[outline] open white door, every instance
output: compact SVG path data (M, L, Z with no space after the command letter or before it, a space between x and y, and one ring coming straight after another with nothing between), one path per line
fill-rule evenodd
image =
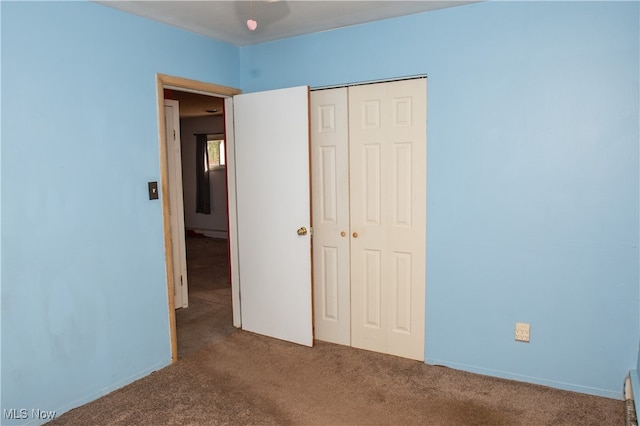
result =
M188 307L188 293L184 221L182 171L179 120L179 102L174 100L164 100L164 107L167 145L167 156L169 191L169 207L173 260L174 304L175 309Z
M310 210L308 86L234 96L236 212L238 236L238 254L242 326L245 330L309 346L313 346L312 314Z

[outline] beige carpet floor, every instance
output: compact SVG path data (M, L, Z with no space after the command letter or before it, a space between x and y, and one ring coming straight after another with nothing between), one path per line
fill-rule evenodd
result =
M401 425L625 425L625 407L622 401L557 390L545 387L477 375L400 358L317 341L313 349L234 329L231 325L230 292L222 283L229 277L218 269L218 284L193 281L192 305L178 315L178 330L180 361L99 399L62 415L51 425ZM221 263L227 246L207 247L212 241L198 240L198 255L191 244L192 269L201 255L206 265L214 258Z
M233 326L232 307L232 299L230 283L227 240L191 236L186 238L187 258L187 268L189 300L189 307L185 309L177 309L176 314L179 359L187 356L216 341L237 331Z

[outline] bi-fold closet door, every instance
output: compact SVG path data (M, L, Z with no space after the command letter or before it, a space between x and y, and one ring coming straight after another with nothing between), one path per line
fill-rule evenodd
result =
M313 91L311 95L311 140L314 306L314 330L316 339L424 361L426 214L426 78L415 79Z

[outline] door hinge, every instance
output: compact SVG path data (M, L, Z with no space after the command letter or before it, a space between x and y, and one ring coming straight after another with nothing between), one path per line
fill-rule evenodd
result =
M173 133L173 138L175 142L176 139L176 132L174 128Z
M181 274L180 279L181 282L180 285L183 286L183 277Z

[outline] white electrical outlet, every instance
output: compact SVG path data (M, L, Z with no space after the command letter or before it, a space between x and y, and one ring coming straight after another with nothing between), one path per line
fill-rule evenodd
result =
M530 340L530 324L528 323L523 323L517 322L515 328L515 340L518 341L525 342L529 342Z

